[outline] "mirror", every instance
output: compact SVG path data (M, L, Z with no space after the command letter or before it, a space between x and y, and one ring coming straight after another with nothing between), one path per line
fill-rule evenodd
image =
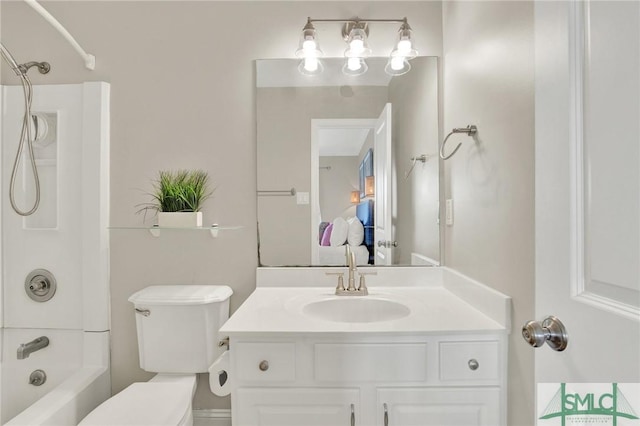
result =
M313 76L302 75L298 70L299 61L294 59L257 60L256 68L258 246L260 266L325 266L346 265L346 244L354 252L359 265L438 265L440 258L438 125L438 59L434 57L417 57L411 61L411 70L404 75L391 77L383 71L388 58L367 58L368 72L359 76L348 76L341 73L345 58L325 58L323 73Z

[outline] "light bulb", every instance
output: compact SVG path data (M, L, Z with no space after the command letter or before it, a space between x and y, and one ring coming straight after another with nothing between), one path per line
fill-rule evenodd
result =
M307 39L303 41L303 43L302 47L305 52L311 52L315 51L317 46L315 40L313 39Z
M350 47L351 51L355 54L360 53L364 50L364 43L362 39L353 39L350 43Z
M395 56L391 58L391 69L396 70L400 70L404 68L405 58L402 56Z
M360 58L348 58L347 65L348 69L354 71L358 70L362 67Z
M410 51L412 47L412 42L408 39L401 39L397 44L397 49L400 54L405 54Z
M318 59L315 57L308 57L304 59L304 69L307 71L312 72L317 71L319 63Z

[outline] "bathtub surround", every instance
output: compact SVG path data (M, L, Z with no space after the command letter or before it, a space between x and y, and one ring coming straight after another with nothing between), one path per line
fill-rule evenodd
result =
M46 113L55 119L54 135L48 144L35 143L35 152L42 181L42 199L38 211L26 218L16 215L6 202L2 203L3 286L2 375L0 422L5 423L44 395L38 402L8 424L69 424L78 421L110 394L109 355L109 261L108 257L109 189L109 84L100 81L82 84L40 85L34 87L32 112L42 114ZM6 182L18 140L21 111L18 107L21 88L16 86L2 86L2 181ZM57 283L55 295L48 301L34 301L26 295L24 282L30 272L45 268L55 276ZM17 354L19 346L42 336L49 338L49 345L20 360ZM37 387L28 384L29 374L38 367L47 373L47 382ZM17 188L23 188L23 182L19 178ZM24 197L24 191L19 191L16 196Z

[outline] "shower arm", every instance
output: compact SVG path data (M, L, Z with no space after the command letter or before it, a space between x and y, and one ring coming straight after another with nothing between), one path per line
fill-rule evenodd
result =
M35 0L23 0L46 20L50 24L67 40L83 59L86 68L90 70L95 70L96 61L95 56L86 52L60 22Z

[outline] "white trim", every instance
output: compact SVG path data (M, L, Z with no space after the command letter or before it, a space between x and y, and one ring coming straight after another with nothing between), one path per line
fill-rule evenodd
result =
M194 426L231 426L231 409L194 409L193 412Z
M110 163L109 159L110 147L110 84L103 82L88 82L82 84L82 103L83 107L82 126L82 176L84 180L81 197L82 215L82 264L80 268L82 273L83 307L82 326L85 331L104 331L110 329L109 262L109 200L110 192L109 183Z
M324 129L361 129L366 128L371 129L375 129L376 119L311 119L311 191L310 198L311 218L310 222L311 242L311 265L319 265L319 259L318 229L319 225L317 219L320 215L319 188L319 130Z
M584 131L584 106L589 97L585 82L585 76L588 71L586 64L589 53L590 1L584 2L571 2L569 6L569 59L571 88L570 99L570 140L571 148L570 157L571 179L570 186L572 194L571 199L571 228L570 253L571 265L570 286L572 299L621 316L638 321L640 320L640 307L629 305L620 300L611 299L590 291L586 286L591 280L589 268L590 262L588 226L589 192L589 171L585 163L587 156Z

